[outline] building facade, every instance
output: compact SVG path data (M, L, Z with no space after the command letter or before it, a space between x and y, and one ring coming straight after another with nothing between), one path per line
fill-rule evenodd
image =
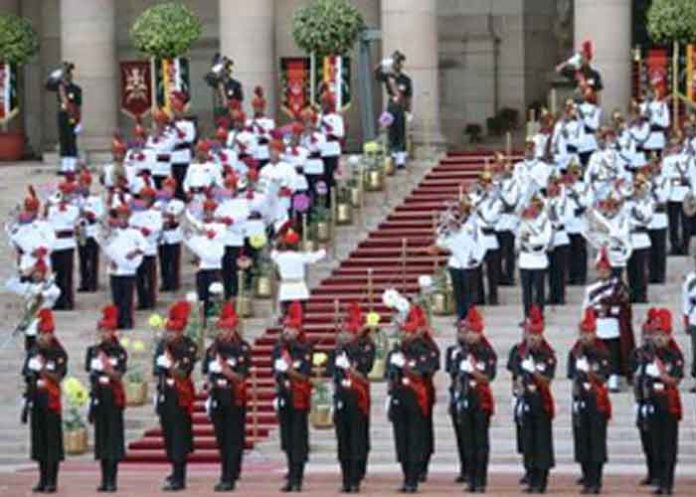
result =
M517 110L522 119L530 105L545 102L555 64L567 57L583 38L595 40L596 64L607 80L603 103L608 108L626 106L629 96L632 0L351 0L362 12L368 26L381 29L381 41L372 47L371 54L374 63L397 48L407 55L406 70L414 80L414 120L412 126L415 139L456 145L463 142L466 124L480 124L485 130L486 120L504 107ZM82 148L94 150L105 150L115 129L129 130L133 122L119 111L119 61L144 58L129 43L129 29L136 17L156 0L0 0L1 11L12 11L30 19L41 36L41 51L22 73L22 118L12 125L26 130L30 148L37 154L53 149L57 140L55 113L57 104L55 96L42 90L45 78L63 59L77 63L76 80L83 88L84 96ZM280 58L303 55L293 42L291 31L292 13L308 0L184 0L203 22L203 35L189 53L192 88L191 112L198 115L204 132L212 132L212 93L202 79L214 53L220 51L235 60L236 76L244 85L248 95L257 83L265 87L271 107L280 116L278 99ZM352 106L347 112L352 147L362 142L359 121L360 100L356 90ZM381 89L374 83L375 109L381 109ZM354 84L358 75L354 66Z

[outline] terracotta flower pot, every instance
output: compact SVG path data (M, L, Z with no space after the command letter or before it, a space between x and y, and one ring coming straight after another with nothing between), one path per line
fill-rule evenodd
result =
M316 429L329 429L333 427L333 420L331 410L331 405L322 404L320 405L313 405L310 414L310 419L312 426Z
M142 381L143 382L125 382L125 388L126 404L129 406L141 406L145 404L147 400L148 386L146 382Z
M343 225L348 225L352 223L353 219L353 210L351 204L347 203L337 203L336 224Z
M25 136L23 132L0 132L0 161L15 161L19 160L23 157L24 153Z
M79 429L67 431L64 434L64 449L67 454L74 455L84 454L88 448L88 436L86 428L79 428Z

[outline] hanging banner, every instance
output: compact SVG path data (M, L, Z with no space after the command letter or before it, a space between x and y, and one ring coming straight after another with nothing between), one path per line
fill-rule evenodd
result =
M188 59L182 58L174 59L151 59L153 80L152 84L154 99L155 97L154 105L163 109L169 114L171 114L170 107L171 96L173 92L181 92L190 97L190 76Z
M313 95L313 102L320 106L321 95L327 90L331 92L335 99L337 110L344 111L350 107L352 101L351 86L351 59L348 57L336 56L325 56L318 65L312 56L312 64L314 68Z
M0 124L4 124L18 114L19 108L19 102L17 88L17 71L15 65L5 64L0 64Z
M121 92L120 107L122 112L136 120L147 114L153 105L151 68L149 61L124 61L120 63L120 86Z
M659 99L669 94L669 80L670 58L667 49L659 48L649 49L645 60L645 68L648 87L654 88Z
M281 58L281 78L282 110L291 117L298 115L305 107L311 103L310 94L311 82L310 63L310 59L306 57L288 57L286 58Z
M696 102L696 45L691 44L687 46L686 78L687 90L687 97L690 102Z

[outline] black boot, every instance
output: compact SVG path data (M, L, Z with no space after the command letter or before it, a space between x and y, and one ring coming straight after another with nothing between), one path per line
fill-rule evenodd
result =
M52 463L47 463L46 482L44 489L44 493L55 493L57 490L57 483L59 463L57 462L50 462Z
M173 468L171 478L165 481L165 483L162 488L162 491L169 492L185 490L186 468L185 469L186 462L173 462Z
M39 479L36 485L32 488L32 492L44 492L46 486L47 466L45 462L39 462Z

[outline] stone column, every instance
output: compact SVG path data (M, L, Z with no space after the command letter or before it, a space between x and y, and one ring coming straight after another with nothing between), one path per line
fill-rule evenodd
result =
M404 70L413 80L413 100L412 107L414 120L411 126L416 143L441 143L439 107L437 18L437 0L381 0L382 52L384 57L390 56L395 50L401 51L406 57Z
M244 109L250 110L250 102L253 97L254 86L262 86L265 92L268 112L275 110L276 81L275 72L276 63L274 44L274 0L219 0L220 51L234 61L234 77L242 83L245 95Z
M574 26L575 46L577 50L584 40L592 40L594 47L594 57L593 64L600 73L603 79L604 90L602 92L601 103L606 118L614 108L626 109L629 103L631 95L631 44L632 4L631 0L574 0Z
M115 0L61 0L60 5L61 37L61 58L76 64L75 82L83 88L82 127L83 131L78 140L79 147L83 150L107 150L118 121L117 91L118 64L116 59L115 36Z
M18 14L19 0L0 0L0 12Z

